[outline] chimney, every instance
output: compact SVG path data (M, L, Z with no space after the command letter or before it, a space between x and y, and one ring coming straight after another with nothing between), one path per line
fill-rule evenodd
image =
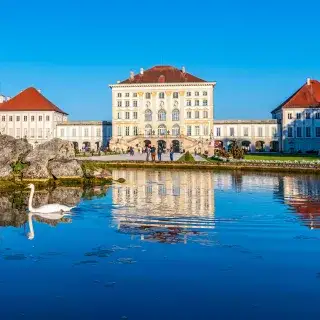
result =
M140 68L140 74L143 75L144 73L144 69L142 68Z
M132 70L130 73L130 80L134 80L134 73Z
M6 101L5 96L1 95L0 96L0 104L5 102Z
M184 66L182 68L182 72L185 73L186 73L186 70Z
M12 98L10 96L7 96L6 101L8 101Z
M36 90L40 93L41 93L41 89Z
M118 79L117 84L120 84L120 80L119 81Z
M307 78L307 85L310 86L311 84L311 79L309 78Z

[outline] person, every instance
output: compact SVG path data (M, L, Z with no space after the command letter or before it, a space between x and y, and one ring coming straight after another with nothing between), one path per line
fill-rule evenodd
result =
M171 146L170 151L170 160L173 161L173 149Z
M146 161L149 161L150 159L150 150L149 146L146 146L145 153L146 151Z
M151 148L151 153L152 161L155 162L156 150L155 146L153 145Z
M162 149L159 145L158 150L158 161L159 161L163 160L161 159L162 153Z

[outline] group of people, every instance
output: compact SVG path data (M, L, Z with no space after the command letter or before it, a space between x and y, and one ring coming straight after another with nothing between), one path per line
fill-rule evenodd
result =
M151 159L154 163L157 153L158 159L158 161L161 161L162 159L163 150L161 146L159 146L157 150L155 146L148 145L145 149L146 157L146 161L150 161L150 156L151 154ZM173 161L173 148L171 147L169 151L170 159L170 161Z

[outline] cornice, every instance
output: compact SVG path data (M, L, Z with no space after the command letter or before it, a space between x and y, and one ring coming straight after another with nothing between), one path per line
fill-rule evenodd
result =
M216 82L185 82L181 83L142 83L122 84L110 84L109 87L112 88L132 88L151 87L155 87L159 88L168 87L188 87L192 86L203 87L212 86L213 88L216 84Z

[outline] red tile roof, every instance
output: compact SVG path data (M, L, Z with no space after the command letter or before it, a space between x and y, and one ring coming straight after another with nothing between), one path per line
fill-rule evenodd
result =
M55 111L63 114L67 114L51 102L40 93L37 89L31 87L26 89L8 101L4 102L5 103L0 103L0 111Z
M181 70L177 68L170 66L155 66L146 70L141 75L140 73L134 76L133 79L129 78L119 83L121 84L128 84L151 83L170 83L193 82L208 82Z
M284 108L305 108L320 107L320 82L316 80L310 80L310 84L306 83L300 88L292 95L275 109L272 112L278 111L279 109Z

